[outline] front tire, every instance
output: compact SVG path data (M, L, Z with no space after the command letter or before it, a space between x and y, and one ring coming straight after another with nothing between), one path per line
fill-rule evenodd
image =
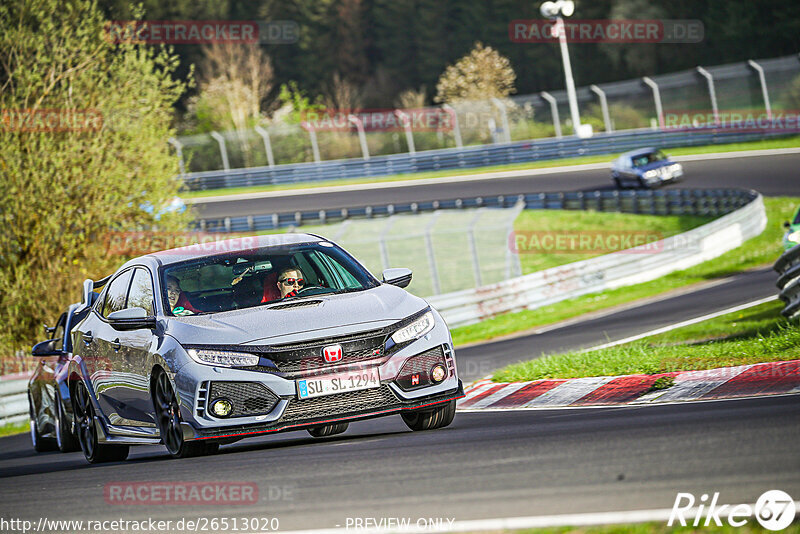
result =
M164 371L159 371L155 378L154 383L153 399L156 417L161 438L172 458L185 458L217 453L219 447L219 442L197 441L188 441L184 440L181 424L178 400L167 375Z
M445 427L452 423L455 415L456 407L456 401L452 400L442 406L432 410L422 411L414 411L407 413L401 413L403 420L410 429L414 431L431 430Z
M129 451L129 446L104 444L99 443L95 417L95 411L88 391L83 383L79 383L76 387L72 398L74 415L79 434L78 439L85 457L91 464L119 461L123 461L127 458Z
M337 423L317 426L306 429L310 435L317 438L326 437L343 433L348 429L349 423L346 422L342 423Z

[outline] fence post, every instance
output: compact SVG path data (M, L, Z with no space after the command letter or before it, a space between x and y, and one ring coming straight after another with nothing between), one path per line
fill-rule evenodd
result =
M610 118L609 110L606 96L605 92L598 86L594 84L590 86L590 90L596 94L597 94L600 100L601 107L604 121L605 129L607 133L612 133L613 129Z
M748 60L748 65L756 71L759 77L760 84L763 98L768 119L772 118L771 106L764 72L763 68L757 63L753 60Z
M442 109L448 112L452 116L453 120L453 130L456 146L458 148L463 148L463 144L460 129L460 127L456 111L453 107L447 104L443 104Z
M348 117L348 121L356 126L358 132L359 140L361 145L362 155L364 160L369 160L370 158L363 125L363 121L355 115L351 114Z
M719 125L720 124L718 107L713 77L707 70L700 66L699 65L696 69L698 73L702 75L707 81L709 94L711 99L712 111L714 116L715 124Z
M269 167L274 167L275 165L273 153L270 139L269 132L263 128L259 125L256 125L254 130L262 137L264 144Z
M642 79L645 84L649 86L652 90L655 104L656 112L658 119L659 128L663 130L665 127L663 110L659 87L657 83L649 77L645 76Z
M224 137L219 133L215 131L210 132L211 137L215 139L219 145L224 171L229 171L230 169L229 161L228 156L226 144Z
M312 146L312 150L314 161L315 163L319 164L321 161L320 153L317 140L315 128L311 124L311 123L306 121L301 124L306 130L309 134L310 141Z
M495 97L491 99L492 103L500 110L501 114L501 118L503 126L504 132L505 142L511 143L511 139L509 123L508 119L506 106L504 102L499 99Z
M514 230L514 222L521 212L525 207L524 195L521 195L511 212L508 224L507 231L508 237L506 247L506 270L505 279L508 280L515 276L522 276L521 263L519 251L517 251L516 257L516 261L514 261L514 252L513 254L510 238L512 237Z
M469 224L468 231L468 242L471 256L472 256L473 269L476 286L474 287L482 287L482 280L479 261L475 239L474 229L478 221L482 214L483 208L480 208Z
M550 105L552 119L554 124L555 132L557 138L561 138L562 134L556 99L549 93L543 90L540 94Z
M182 143L177 139L173 137L168 138L168 143L172 145L175 149L178 157L180 175L185 175L185 166L183 156L182 147Z
M441 289L437 266L435 258L435 250L432 241L432 230L441 212L436 210L431 216L430 220L424 230L424 236L433 286L433 294L437 295L441 293Z
M394 113L400 120L403 125L405 132L408 149L408 154L415 154L415 147L411 125L411 121L409 115L403 111L398 109Z
M387 220L386 224L382 230L379 236L379 246L381 258L382 265L384 270L389 269L390 267L388 248L386 244L386 235L391 228L394 222L396 216L390 216Z

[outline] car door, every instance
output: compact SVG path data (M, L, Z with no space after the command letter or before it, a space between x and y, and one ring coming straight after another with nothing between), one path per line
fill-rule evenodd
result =
M125 411L124 406L120 404L123 388L120 378L124 377L126 365L119 332L112 327L107 318L111 313L125 308L128 291L133 273L133 269L128 269L114 276L105 291L105 298L101 307L96 307L87 319L82 325L82 337L87 357L88 355L87 370L91 368L90 379L101 410L112 424L121 424L118 420L125 417L119 411Z
M152 416L153 408L149 387L150 372L148 355L154 338L152 330L145 328L117 332L120 343L120 368L123 373L117 378L122 387L117 396L121 403L120 410L124 410L124 417L129 425L140 426L155 426L155 421ZM133 272L126 304L126 308L138 307L144 309L148 316L154 316L154 286L150 271L143 267L137 267ZM123 412L119 411L121 417Z

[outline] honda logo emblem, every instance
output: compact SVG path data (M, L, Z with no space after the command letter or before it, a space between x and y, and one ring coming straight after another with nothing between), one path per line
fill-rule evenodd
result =
M337 345L328 346L323 348L323 352L324 358L327 363L333 363L341 361L343 354L341 345Z

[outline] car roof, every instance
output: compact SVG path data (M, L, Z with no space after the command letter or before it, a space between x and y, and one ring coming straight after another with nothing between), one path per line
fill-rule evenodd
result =
M660 149L653 147L647 147L645 148L641 148L626 152L621 155L623 157L633 157L641 155L648 154L658 151Z
M232 252L240 252L254 250L266 247L277 247L296 244L319 242L324 239L312 234L296 233L246 236L207 242L151 253L145 257L155 258L162 266L200 258L228 254Z

